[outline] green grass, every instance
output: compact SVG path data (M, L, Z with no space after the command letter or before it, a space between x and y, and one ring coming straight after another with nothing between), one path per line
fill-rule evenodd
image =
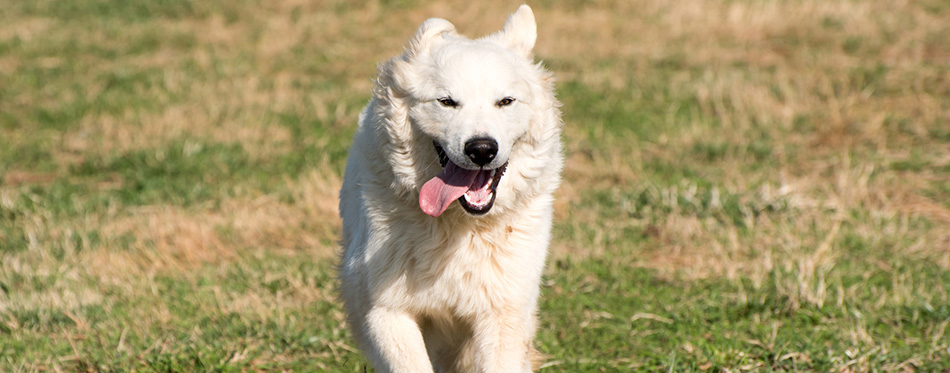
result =
M548 2L533 4L540 28L537 54L555 74L564 113L567 161L543 288L536 346L548 358L541 371L940 371L950 369L950 157L950 80L950 12L941 0L899 4L885 1L791 2L716 1L689 3L607 1L602 3ZM409 1L375 3L74 0L23 2L2 7L0 35L0 371L225 371L270 370L363 372L366 362L351 341L335 291L339 232L336 195L359 110L369 97L376 63L397 54L423 18L446 17L468 36L496 30L513 7L455 1L445 6Z
M557 261L554 265L559 275L551 278L543 303L545 317L539 340L542 350L556 356L578 356L582 358L560 360L552 369L567 371L595 370L600 367L633 368L652 370L716 370L740 368L762 370L831 370L866 353L871 367L882 368L906 361L937 344L945 343L945 337L932 332L950 317L950 307L916 299L896 304L874 304L889 293L893 274L882 271L835 278L832 286L839 287L840 302L821 306L794 307L783 293L782 278L793 274L777 270L770 273L765 284L756 285L745 279L733 281L688 281L658 278L654 272L617 265L622 259L606 258L579 262ZM917 293L950 280L945 271L933 265L922 265L917 268L899 268L898 271L915 271L914 281L921 281L910 291ZM923 371L945 369L947 358L936 355L915 365ZM861 340L848 334L867 333L868 340ZM584 325L582 333L574 332L578 324Z
M307 369L323 366L356 366L359 356L346 350L334 351L343 335L338 321L327 317L341 312L339 306L329 302L287 302L299 296L294 292L305 286L307 292L332 293L333 267L327 262L301 262L291 257L274 255L241 262L236 266L202 268L191 275L171 274L156 276L147 281L154 294L130 294L119 285L101 286L98 291L109 296L112 304L79 307L68 314L59 310L34 309L11 312L9 321L34 332L27 337L14 339L0 348L7 364L40 367L49 356L67 356L66 365L82 370L146 369L151 370L238 370L242 368ZM243 299L264 304L274 315L257 315L231 310L221 304ZM31 291L42 292L56 286L55 279L46 284L33 284ZM108 324L116 328L87 327ZM14 283L9 285L17 289L26 285ZM83 320L78 324L75 315Z

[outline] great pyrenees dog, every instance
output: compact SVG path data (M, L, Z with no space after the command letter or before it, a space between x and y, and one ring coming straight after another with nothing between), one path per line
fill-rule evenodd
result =
M532 59L537 33L532 9L523 4L496 33L474 40L458 34L451 22L436 18L426 20L409 41L404 53L380 65L372 99L362 112L349 156L340 197L344 250L340 269L341 291L351 331L358 344L378 372L531 372L539 286L551 231L553 195L559 184L563 159L560 138L562 124L551 75Z

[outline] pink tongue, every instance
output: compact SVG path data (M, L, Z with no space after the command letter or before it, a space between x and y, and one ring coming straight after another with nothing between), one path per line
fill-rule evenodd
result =
M440 216L448 207L453 202L463 195L470 189L476 187L471 184L476 183L476 178L481 171L477 170L469 170L461 168L449 160L441 173L424 184L420 192L419 203L420 207L425 213L434 217Z

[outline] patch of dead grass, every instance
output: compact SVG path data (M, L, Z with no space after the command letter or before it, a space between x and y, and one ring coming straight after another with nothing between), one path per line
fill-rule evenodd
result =
M271 115L265 108L270 105L277 106L281 102L270 102L267 94L261 92L255 79L246 79L226 83L213 87L201 87L190 91L192 101L166 107L158 113L129 113L117 116L105 114L84 116L77 128L62 134L63 151L60 155L61 162L70 164L68 156L75 153L90 154L107 157L113 154L159 147L176 140L188 137L205 139L223 143L239 143L253 158L263 158L283 154L291 138L289 130L268 119Z
M93 276L102 281L119 285L130 280L169 272L184 273L197 266L235 261L256 251L281 252L317 260L333 257L337 251L336 242L340 226L337 210L337 194L341 180L331 172L324 170L311 172L295 180L288 180L293 202L283 201L273 196L227 200L217 207L199 207L187 209L169 206L152 206L109 212L99 216L89 216L77 221L58 221L45 211L31 213L19 219L21 228L30 245L25 253L7 258L0 265L0 270L5 276L18 275L28 278L63 273L78 280L84 276ZM5 207L13 210L17 201L11 189L3 189L2 200ZM38 291L30 297L73 299L61 294L60 288L53 288L48 295ZM96 236L94 245L91 233Z
M250 200L228 200L219 207L195 211L171 207L148 207L135 210L130 214L104 222L100 231L104 244L87 258L102 276L126 276L130 273L144 273L171 269L180 270L200 264L232 261L248 250L306 252L305 256L317 258L331 257L337 250L335 246L340 226L337 209L337 196L340 180L331 173L313 171L295 182L288 180L295 200L293 204L282 202L274 196L263 196ZM128 237L135 237L131 243L121 242Z

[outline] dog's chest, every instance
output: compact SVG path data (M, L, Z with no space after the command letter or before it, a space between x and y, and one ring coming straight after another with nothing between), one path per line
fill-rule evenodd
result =
M458 316L479 312L501 303L504 299L528 297L524 293L535 284L537 262L543 263L543 253L534 253L540 248L519 246L517 240L512 240L510 231L503 227L501 232L482 233L471 232L457 240L447 242L442 239L431 240L423 247L416 247L410 260L411 264L405 275L405 295L411 304L424 313L451 313Z

